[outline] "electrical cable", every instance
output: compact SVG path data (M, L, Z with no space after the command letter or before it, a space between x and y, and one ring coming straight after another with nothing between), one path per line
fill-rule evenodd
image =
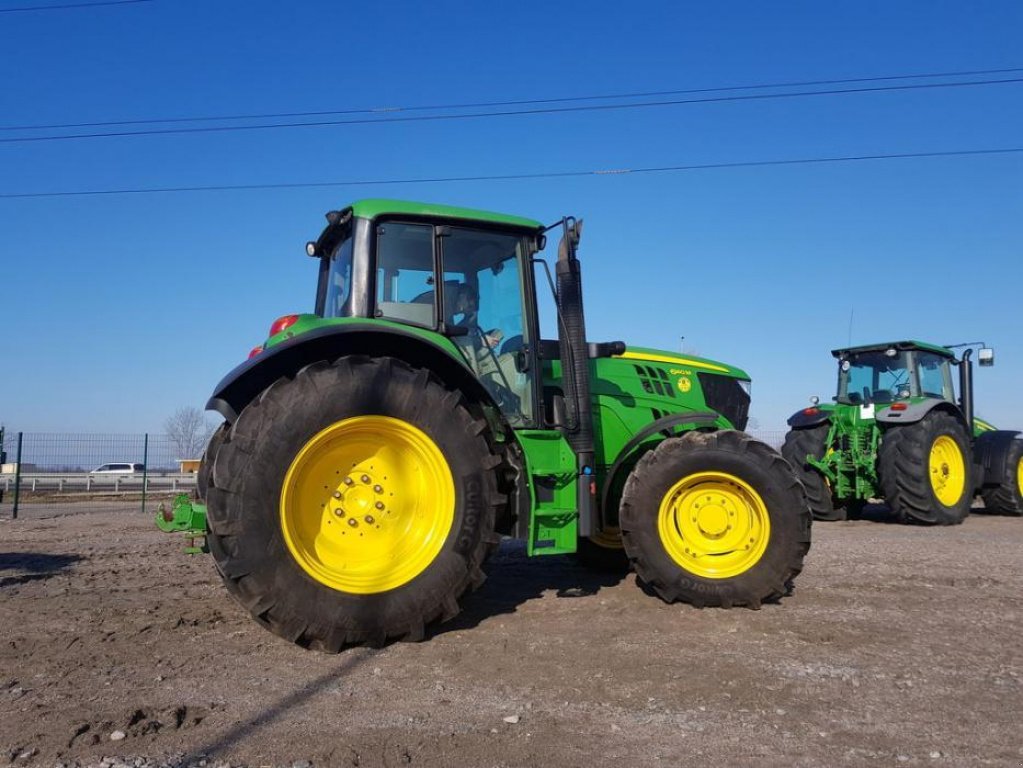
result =
M778 99L929 89L965 87L1022 83L1023 78L868 87L851 89L836 89L768 94L751 94L693 99L654 101L626 104L550 107L522 110L510 110L449 115L426 115L389 118L368 118L305 122L292 122L237 126L216 126L71 134L56 136L0 138L0 144L61 141L65 140L179 134L215 133L291 128L433 121L444 121L529 115L623 110L641 108Z
M634 168L462 176L395 179L373 179L340 181L188 186L65 191L0 193L0 199L69 197L200 192L340 187L372 185L401 185L490 181L523 180L678 172L745 168L790 166L852 162L975 156L987 156L1023 153L1023 147L839 156L658 166Z

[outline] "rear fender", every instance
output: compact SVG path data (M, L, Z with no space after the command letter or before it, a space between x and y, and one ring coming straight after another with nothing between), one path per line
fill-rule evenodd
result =
M961 410L953 404L947 401L939 399L927 399L922 401L908 404L905 410L895 411L890 407L876 411L875 416L876 421L887 426L917 422L921 420L932 411L937 410L949 413L966 426L965 420Z
M787 424L794 429L801 429L819 425L828 422L832 412L814 407L799 410L787 420Z
M292 377L305 366L323 360L332 361L346 355L391 356L415 366L431 370L445 383L462 391L469 400L498 409L491 397L469 368L448 351L416 334L389 326L385 328L370 323L331 325L306 332L273 346L236 367L219 382L206 405L206 409L217 411L229 422L234 422L243 409L264 390L281 377Z
M1023 440L1023 432L1008 430L996 430L983 433L975 440L973 458L974 464L978 471L978 486L998 486L1006 480L1006 458L1015 440Z

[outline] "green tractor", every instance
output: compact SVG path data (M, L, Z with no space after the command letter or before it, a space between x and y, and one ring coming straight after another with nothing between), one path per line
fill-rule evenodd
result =
M969 513L975 495L980 492L989 511L1010 515L1023 515L1023 435L1017 431L998 430L974 416L972 353L979 346L978 360L981 366L994 365L994 351L979 342L948 347L912 341L903 341L833 350L838 363L838 391L833 404L814 404L792 415L782 452L802 478L815 519L836 520L858 517L868 499L883 499L900 520L935 525L960 524ZM958 367L959 392L956 398L952 367ZM952 350L965 347L960 359Z
M811 516L802 485L780 453L743 433L749 404L749 376L724 363L614 343L592 343L585 336L580 264L576 256L582 222L568 217L549 227L528 219L470 209L388 200L364 200L327 215L328 226L306 249L319 269L314 313L280 317L270 328L269 338L220 382L207 405L226 419L207 447L197 481L203 504L184 501L157 521L163 528L203 536L229 591L263 626L297 644L330 652L352 645L422 638L430 624L455 617L462 597L485 580L481 565L505 535L525 540L529 556L577 553L587 563L633 569L660 598L703 606L758 606L786 595L809 547ZM555 300L558 340L540 338L536 280L548 284ZM552 228L562 230L554 277L539 255Z

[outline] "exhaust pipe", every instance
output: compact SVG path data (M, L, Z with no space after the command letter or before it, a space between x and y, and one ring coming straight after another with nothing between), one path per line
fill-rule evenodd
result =
M558 306L562 323L559 329L559 340L562 374L566 386L570 425L566 438L577 456L578 529L580 536L592 536L598 532L596 509L596 479L594 473L594 437L589 372L589 353L586 337L582 292L581 267L575 253L581 237L582 222L568 216L563 222L563 235L559 245L556 269Z
M968 426L970 440L973 440L974 420L974 408L973 385L972 349L966 349L959 364L960 368L960 394L959 403Z

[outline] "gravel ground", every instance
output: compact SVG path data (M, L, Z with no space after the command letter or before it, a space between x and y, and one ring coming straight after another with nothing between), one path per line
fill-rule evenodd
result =
M335 657L302 651L260 629L227 595L208 558L180 555L180 540L160 533L139 512L117 511L0 521L0 760L16 765L113 766L520 766L815 765L1023 765L1023 520L973 515L960 527L938 529L896 525L877 509L864 521L815 525L813 546L793 596L757 611L667 606L636 587L635 579L592 574L563 557L529 560L520 545L508 541L490 563L490 580L468 602L464 614L422 643L350 650Z

